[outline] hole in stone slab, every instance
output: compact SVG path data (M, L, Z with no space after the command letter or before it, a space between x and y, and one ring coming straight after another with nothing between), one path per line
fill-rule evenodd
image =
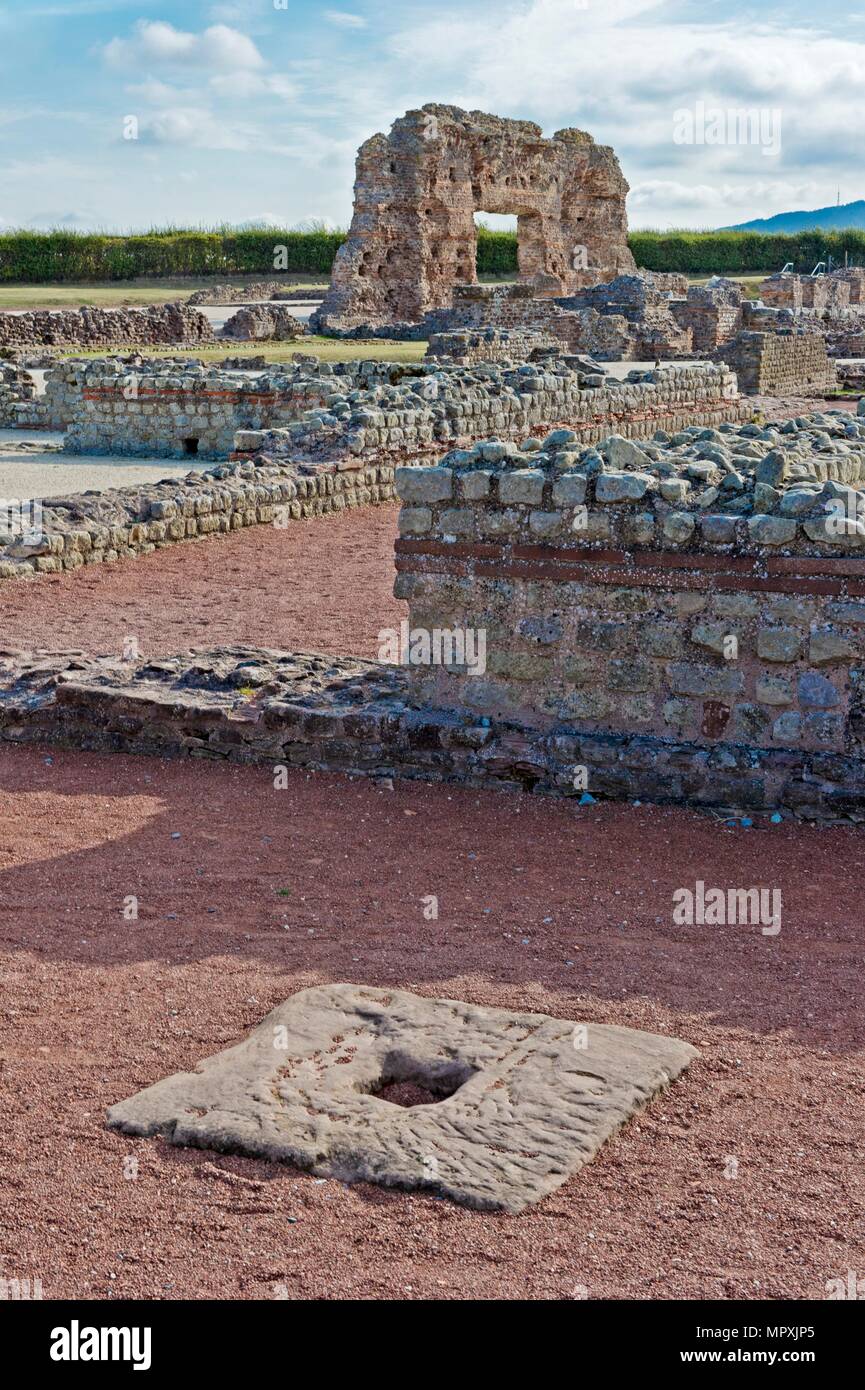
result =
M199 441L199 437L187 437L182 440L184 455L196 455L198 451Z
M462 1062L446 1059L421 1062L405 1053L395 1052L387 1055L383 1062L379 1078L369 1089L368 1094L378 1099L405 1108L438 1103L455 1094L475 1073L475 1069Z
M408 1081L390 1082L373 1093L377 1099L406 1108L436 1103L443 1098L435 1095L427 1088Z

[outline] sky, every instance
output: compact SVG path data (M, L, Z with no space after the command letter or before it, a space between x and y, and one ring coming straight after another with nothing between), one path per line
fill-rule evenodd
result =
M349 224L356 147L409 109L434 101L536 121L547 134L576 125L615 149L631 189L627 206L631 227L716 227L797 208L810 208L865 198L865 11L789 0L782 5L725 0L337 0L216 0L0 0L0 226L124 230L161 226Z

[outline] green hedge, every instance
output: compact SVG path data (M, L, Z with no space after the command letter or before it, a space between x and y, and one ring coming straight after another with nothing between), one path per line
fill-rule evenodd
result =
M317 231L299 233L273 229L265 231L194 231L174 230L129 236L56 232L40 233L21 231L0 235L0 282L46 283L124 280L148 276L159 277L253 274L263 276L274 273L275 247L286 247L286 264L281 268L295 273L328 276L336 250L346 233Z
M631 232L629 244L638 265L653 270L698 274L762 272L770 273L781 269L786 262L793 262L797 271L810 272L818 262L832 256L835 262L843 264L846 251L852 264L865 264L865 229L851 229L837 232L810 231L789 235L769 235L757 232Z
M326 277L345 232L312 231L306 232L167 229L139 235L119 236L55 231L44 233L22 231L0 234L0 282L29 283L75 283L154 277L202 276L243 274L264 277L274 272L274 247L286 247L286 264L278 268L294 273ZM658 271L678 271L693 274L772 272L791 260L799 271L808 271L830 255L841 264L846 252L853 263L865 264L865 230L853 229L842 232L807 232L783 237L749 232L633 232L628 240L638 265ZM478 270L480 274L507 275L517 271L516 233L478 229Z

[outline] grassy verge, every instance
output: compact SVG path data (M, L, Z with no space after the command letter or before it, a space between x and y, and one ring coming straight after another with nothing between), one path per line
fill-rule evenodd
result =
M269 362L290 362L294 354L299 352L318 356L322 361L337 362L369 359L399 362L412 362L422 360L426 350L426 342L397 342L386 340L340 340L310 335L295 342L277 343L232 343L226 340L204 347L192 347L185 351L166 347L115 349L101 349L89 351L66 351L61 356L70 357L104 357L110 352L140 351L143 356L184 356L200 359L207 363L221 360L227 356L263 357Z
M248 284L262 276L192 277L66 285L0 285L0 309L78 308L84 305L103 308L126 306L137 306L179 300L184 301L196 290L218 284ZM326 288L326 281L316 280L304 275L277 276L286 288L309 290L311 298L319 297Z

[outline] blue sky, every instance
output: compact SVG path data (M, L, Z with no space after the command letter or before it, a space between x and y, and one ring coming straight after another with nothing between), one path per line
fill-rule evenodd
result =
M865 198L865 13L792 1L781 6L743 4L736 0L518 0L332 0L216 0L0 0L0 226L135 227L269 221L286 227L316 218L343 225L350 219L354 154L360 142L411 108L433 100L537 121L547 132L578 125L615 148L631 186L631 226L717 226L779 211ZM743 139L743 126L716 117L747 109L761 113L763 136ZM699 141L683 134L692 115Z

